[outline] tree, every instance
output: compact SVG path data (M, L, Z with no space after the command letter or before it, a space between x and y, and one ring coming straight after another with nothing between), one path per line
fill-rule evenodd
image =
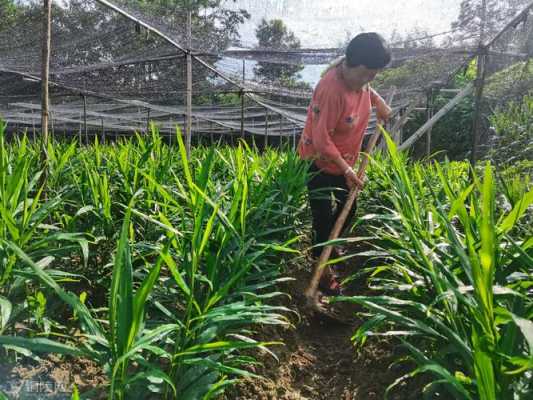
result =
M257 49L264 49L287 50L298 49L301 47L299 39L286 26L282 20L276 19L268 21L263 19L256 30L256 36L258 40ZM265 82L278 82L290 87L302 86L302 82L297 82L301 77L298 73L303 69L303 65L299 64L295 65L291 64L268 62L259 62L253 71Z
M479 38L479 34L481 31L483 16L483 2L486 1L485 32L486 38L490 38L499 32L503 27L512 17L529 3L529 0L463 0L460 7L460 12L457 20L452 23L452 29L456 30L455 40L464 43L475 43Z
M70 0L62 3L55 2L52 18L52 48L51 79L61 85L120 98L141 98L148 101L175 102L182 99L185 88L185 63L183 58L165 61L151 60L161 55L176 54L176 49L165 43L156 35L150 33L133 22L93 1L81 0ZM188 3L183 0L150 1L136 0L115 0L114 4L126 10L140 19L150 23L186 47L185 32L186 11L184 4L191 8L192 14L193 49L218 54L238 38L238 26L250 15L244 10L235 11L225 9L223 0L201 0ZM16 30L21 43L27 43L40 33L41 10L40 1L33 1L25 6L17 19ZM203 86L195 85L195 96L213 87L213 74L206 69L198 67L194 69L193 79ZM10 45L17 55L22 54L38 64L37 49L19 48L16 41ZM131 64L111 65L118 60L137 60ZM214 64L217 56L209 56L208 60ZM6 5L10 0L0 0L2 6ZM33 63L26 63L29 73Z
M407 49L430 49L436 47L434 40L429 31L416 27L406 32L403 36L396 32L396 39L389 41L394 44L394 47L401 47Z
M193 48L212 51L221 51L227 48L231 43L239 38L238 28L245 20L250 18L250 14L245 9L234 10L224 7L225 0L121 0L127 5L151 17L155 17L173 30L178 29L182 43L185 47L187 9L192 11L192 26Z
M15 22L16 18L20 11L21 7L15 0L0 0L0 21L1 19L0 27L0 31L9 28Z

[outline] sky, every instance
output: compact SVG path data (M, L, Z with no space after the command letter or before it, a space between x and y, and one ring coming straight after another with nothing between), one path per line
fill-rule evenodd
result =
M240 31L243 44L247 45L255 43L255 30L262 18L271 19L277 18L282 19L301 41L303 47L319 48L324 47L336 47L345 41L347 36L353 36L361 31L377 31L387 38L396 30L401 33L412 31L416 28L432 33L436 33L448 31L452 22L458 17L460 0L235 0L225 0L227 7L235 9L243 8L249 11L252 18L242 26Z
M240 31L243 46L253 46L256 42L255 31L262 18L271 19L282 19L289 29L293 31L300 40L303 47L315 48L334 47L341 47L348 37L352 37L360 31L376 31L388 39L395 29L402 34L413 31L417 28L432 33L448 32L451 24L458 16L461 0L222 0L226 8L234 9L246 9L252 17L241 26ZM53 0L61 4L68 2L68 0ZM31 0L18 0L24 3Z
M352 37L360 31L376 31L388 39L395 29L402 35L417 28L432 34L449 31L451 23L458 17L461 0L235 0L225 0L225 6L234 9L244 8L251 14L251 18L240 29L242 43L246 48L256 45L255 30L262 18L271 19L282 19L287 26L301 41L302 47L313 48L341 47L348 37ZM324 65L306 65L301 73L302 79L314 86L320 78L320 74L324 70ZM241 60L224 59L225 63L238 71L241 67ZM253 74L254 62L247 62L247 75Z

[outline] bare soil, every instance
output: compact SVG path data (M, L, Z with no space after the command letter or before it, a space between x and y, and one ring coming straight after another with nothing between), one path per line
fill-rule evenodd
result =
M390 364L399 357L399 349L392 342L380 339L369 342L361 349L357 350L351 340L352 336L363 321L356 316L359 309L356 305L344 303L336 305L334 309L346 323L341 323L309 313L305 305L303 293L311 277L312 263L309 259L306 266L294 269L294 280L286 290L293 297L287 305L301 316L295 320L293 328L271 330L266 337L270 340L279 340L286 344L273 349L278 358L279 362L270 357L264 360L264 366L254 371L265 378L258 379L246 379L228 391L223 399L228 400L362 400L383 399L387 387L406 372L400 368L389 368ZM406 400L419 398L419 392L414 388L404 384L389 394L389 399ZM369 294L364 282L358 282L345 290L343 294ZM349 269L357 267L355 260L340 273L345 275L350 273Z
M106 382L104 375L98 366L91 361L82 359L72 360L66 360L53 355L47 357L30 361L26 360L22 363L0 364L0 390L6 394L9 399L26 400L40 399L57 400L70 399L74 384L82 392L102 385Z

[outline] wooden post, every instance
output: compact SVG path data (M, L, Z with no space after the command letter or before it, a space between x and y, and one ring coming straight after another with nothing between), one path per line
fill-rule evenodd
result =
M142 135L142 127L143 129L142 118L141 107L138 107L137 110L137 129L133 132L135 133L139 133L137 134Z
M399 117L392 127L391 132L392 136L398 140L394 142L400 147L402 143L402 131L403 127L407 122L410 114L415 110L416 106L416 100L414 100L400 113Z
M293 141L293 151L297 150L296 149L296 128L293 127L293 135L292 133Z
M196 121L196 129L198 134L200 134L199 138L198 137L197 143L201 145L202 143L203 145L203 134L201 134L200 135L201 129L200 121L198 118L194 121Z
M102 116L101 119L101 143L104 144L105 142L105 135L104 120Z
M84 122L84 127L85 143L88 144L89 142L88 136L87 117L87 102L86 97L87 96L83 95L83 106L84 114L83 118Z
M146 131L146 135L148 135L150 131L150 111L151 111L149 107L147 110L147 120Z
M404 150L408 148L416 142L421 136L425 134L427 130L431 127L466 97L471 94L473 90L473 84L468 84L448 103L443 107L428 121L421 127L411 136L404 142L399 146L399 150Z
M82 115L80 111L79 116L79 128L78 133L79 145L81 145L82 141Z
M478 155L478 149L480 138L480 134L482 122L482 118L481 114L482 108L482 99L486 74L486 63L487 55L482 53L487 50L480 48L480 53L477 59L477 77L475 83L476 88L475 93L475 101L474 114L473 131L472 144L471 161L473 164L477 161Z
M172 146L173 143L174 129L172 121L172 116L170 116L169 119L169 127L170 135L169 142L169 146Z
M35 143L36 136L35 119L34 110L32 107L32 138Z
M390 132L391 133L391 137L394 142L398 147L399 144L399 132L397 131L393 131L393 128L399 120L401 120L403 113L404 110L403 107L400 107L397 114L395 122L392 124Z
M54 121L54 114L50 109L49 111L49 116L50 128L51 128L49 132L50 134L49 139L54 139L55 132Z
M477 57L477 68L475 86L475 101L472 140L471 163L475 164L477 160L481 126L481 117L482 99L486 74L487 48L484 46L487 11L487 7L486 0L482 0L482 4L480 30L480 38Z
M51 8L52 4L51 0L43 0L43 14L42 39L41 79L42 85L41 113L42 147L41 160L45 166L42 181L46 181L47 169L47 162L48 158L47 154L48 142L49 105L49 69L50 59L51 37Z
M189 4L187 15L187 52L186 56L187 68L187 78L186 101L186 139L185 137L186 153L188 158L190 157L191 147L192 121L192 56L191 52L192 42L192 16L191 5Z
M279 147L282 147L283 143L283 117L281 113L279 115L280 118L279 121Z
M427 118L428 122L432 118L433 114L433 88L430 88L428 92L426 102L427 114ZM426 137L426 156L429 158L431 154L431 139L432 127L430 127L427 132Z
M269 112L268 108L265 108L265 113L266 111L265 118L265 133L264 144L265 150L268 146L268 132L269 116Z
M244 138L244 90L243 88L240 92L241 102L241 138ZM245 61L243 58L242 73L242 80L243 86L244 88L245 78Z

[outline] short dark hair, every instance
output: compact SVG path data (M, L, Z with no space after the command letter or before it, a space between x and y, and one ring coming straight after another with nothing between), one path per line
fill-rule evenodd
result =
M379 69L383 68L389 64L391 60L391 54L385 43L384 39L378 34L374 32L370 32L366 33L361 33L352 39L346 49L346 62L348 67L355 67L362 65L370 69Z

